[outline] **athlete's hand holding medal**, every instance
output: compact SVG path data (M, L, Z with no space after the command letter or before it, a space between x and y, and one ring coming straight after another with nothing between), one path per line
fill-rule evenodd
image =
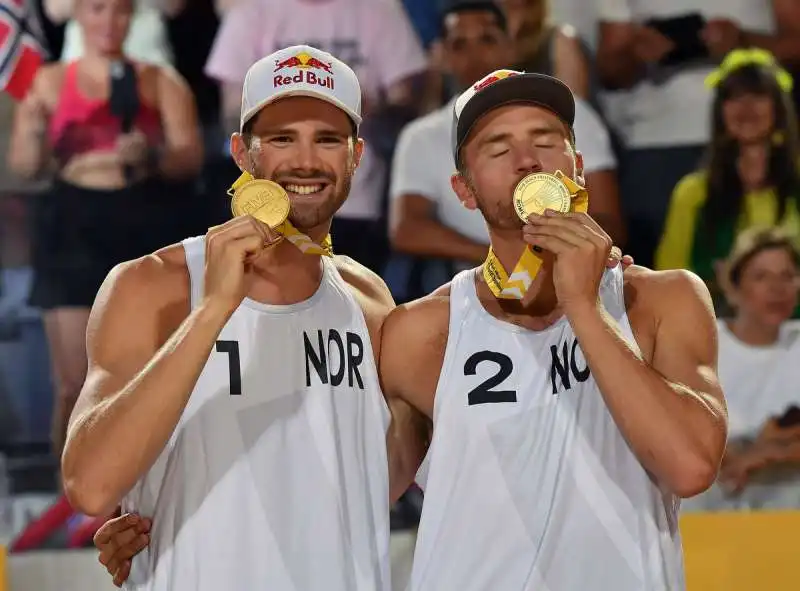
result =
M288 219L291 207L286 190L275 182L264 179L257 179L245 171L230 189L231 207L234 218L228 222L210 229L206 236L205 298L220 302L228 315L237 308L247 293L247 271L250 264L263 253L286 239L306 255L332 256L332 243L329 235L319 245L294 227Z
M612 240L608 235L588 214L588 191L558 171L554 174L536 173L527 176L518 183L514 193L514 206L518 215L526 224L523 229L524 240L537 252L548 251L554 255L553 278L558 299L566 310L575 303L595 303L604 270L611 258Z
M275 230L288 218L290 206L285 190L279 184L263 180L252 180L236 186L232 198L231 206L234 218L224 224L209 229L205 239L206 261L204 287L204 299L223 309L223 313L230 314L240 305L248 290L248 266L266 250L278 244L284 237Z

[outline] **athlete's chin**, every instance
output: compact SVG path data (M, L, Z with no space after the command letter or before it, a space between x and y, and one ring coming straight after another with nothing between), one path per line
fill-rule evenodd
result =
M515 215L514 217L493 217L491 218L484 216L488 227L491 230L506 232L513 231L521 231L524 226L523 222Z
M329 222L342 204L337 201L329 201L313 205L308 203L292 203L291 213L289 218L293 225L299 230L309 230L317 227L324 223Z

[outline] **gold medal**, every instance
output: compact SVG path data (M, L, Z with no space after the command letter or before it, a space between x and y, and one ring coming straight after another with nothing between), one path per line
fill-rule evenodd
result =
M250 215L271 228L275 229L287 220L290 210L290 203L286 191L278 184L268 180L260 179L254 179L236 188L232 197L231 206L233 216Z
M513 196L514 209L521 220L527 224L528 217L533 214L541 215L548 209L564 213L570 212L572 196L567 186L556 176L546 173L532 173L521 180L515 188Z

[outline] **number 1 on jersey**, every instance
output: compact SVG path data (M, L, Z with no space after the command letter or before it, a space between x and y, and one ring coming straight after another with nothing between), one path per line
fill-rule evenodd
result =
M230 391L230 395L241 395L242 393L239 345L238 341L232 341L218 340L216 343L216 351L227 354L228 356Z

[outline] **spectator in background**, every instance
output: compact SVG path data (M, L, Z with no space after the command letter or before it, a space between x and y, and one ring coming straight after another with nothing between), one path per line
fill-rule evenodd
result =
M740 235L732 252L720 272L720 280L735 312L733 318L719 321L719 377L725 393L729 418L729 441L718 483L701 496L684 501L684 508L691 510L721 510L737 508L759 509L770 508L800 508L800 408L800 396L797 386L800 381L800 324L789 319L798 302L798 276L800 257L791 239L776 228L752 229Z
M134 62L123 62L122 93L132 116L131 131L123 132L110 85L112 62L124 59L123 46L134 9L131 0L78 0L75 13L86 44L84 57L69 63L55 63L39 70L32 90L16 111L8 157L10 169L28 178L53 173L56 178L53 188L41 198L34 223L34 280L30 304L44 309L44 321L49 343L57 397L54 410L53 441L55 454L60 454L71 409L84 381L87 364L84 336L90 307L105 276L115 264L146 254L169 238L158 224L174 223L175 217L167 205L175 199L164 179L182 179L196 175L203 160L193 97L183 80L171 69Z
M796 41L800 28L800 4L794 0L683 0L600 0L600 38L597 61L601 81L610 89L629 89L623 100L623 112L614 116L626 149L621 186L621 195L630 233L627 249L635 256L638 264L651 266L666 214L671 191L679 180L697 167L709 137L708 115L712 97L703 84L704 78L725 55L735 48L751 46L764 47L774 52L779 60L794 61L800 58L800 44ZM677 28L673 40L658 31Z
M169 40L164 18L174 18L184 9L186 0L135 0L134 13L123 48L126 55L135 60L164 66L173 64L173 55ZM80 58L85 50L84 41L80 25L73 17L76 0L44 0L45 15L55 24L67 23L61 57L62 61L68 62ZM101 3L94 3L95 10L99 9Z
M451 142L454 98L444 107L409 124L401 134L393 162L391 189L391 242L395 251L423 257L437 257L455 261L457 267L467 267L483 261L488 251L488 234L480 212L465 209L451 188L451 176L454 168ZM462 90L488 74L509 64L513 57L513 46L502 11L496 3L465 1L452 3L442 16L442 37L447 68ZM608 135L599 118L584 101L576 99L575 131L578 149L584 153L584 175L590 195L590 212L618 243L625 239L618 202L615 159L611 151Z
M425 55L399 0L241 0L225 12L205 71L222 84L222 107L227 132L238 131L242 84L247 69L260 58L282 47L306 44L325 50L350 65L359 77L364 95L362 109L364 117L361 135L368 141L348 199L333 221L332 234L336 251L354 258L378 273L382 272L386 256L386 233L383 201L386 179L386 165L376 152L376 145L385 141L385 130L378 125L382 117L391 118L406 109L414 109L419 93L414 83L416 76L423 73L426 67ZM230 181L236 180L234 167Z
M546 74L559 78L566 83L577 97L588 100L590 96L590 83L589 60L574 28L570 25L555 25L550 18L549 0L500 0L508 21L508 27L515 46L515 69Z
M763 50L735 50L728 55L718 70L708 76L709 83L715 90L711 115L712 139L709 145L706 167L683 178L673 192L661 241L656 256L656 269L688 268L713 284L716 263L723 260L731 250L737 233L750 227L780 225L796 238L800 238L800 218L797 201L800 190L800 152L798 148L797 122L791 96L792 78L778 66L771 55Z

